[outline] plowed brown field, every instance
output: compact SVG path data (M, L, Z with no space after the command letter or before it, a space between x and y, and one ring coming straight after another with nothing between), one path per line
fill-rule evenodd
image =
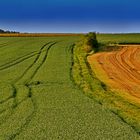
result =
M112 89L116 90L120 95L121 96L125 96L127 99L132 100L138 103L139 105L140 101L140 45L123 45L123 47L121 50L112 52L105 52L92 55L88 57L88 61L90 64L93 71L100 80L108 85Z

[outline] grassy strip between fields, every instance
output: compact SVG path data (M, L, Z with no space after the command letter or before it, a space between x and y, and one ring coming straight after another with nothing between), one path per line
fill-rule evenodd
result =
M137 106L132 104L125 99L121 97L113 92L103 83L99 80L91 69L87 61L87 56L90 55L86 53L82 46L77 44L74 48L73 51L73 61L74 61L73 65L73 69L72 71L74 80L77 85L83 90L85 94L96 101L101 104L107 109L108 109L117 115L122 119L122 121L128 124L133 128L134 128L136 132L140 134L140 116L139 114L140 110Z

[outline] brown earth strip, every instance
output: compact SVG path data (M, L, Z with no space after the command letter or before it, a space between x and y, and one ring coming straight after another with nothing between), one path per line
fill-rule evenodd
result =
M99 53L92 55L88 57L88 61L91 66L92 69L96 75L101 81L105 83L114 90L121 91L120 94L128 94L126 95L130 97L126 97L130 99L136 99L134 100L138 103L140 103L140 45L122 45L123 47L121 50L112 52L107 52Z

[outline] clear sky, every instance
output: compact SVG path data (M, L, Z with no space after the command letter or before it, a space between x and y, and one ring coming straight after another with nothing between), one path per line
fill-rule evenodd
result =
M0 0L0 28L8 30L14 30L24 32L87 32L91 31L104 32L140 32L140 0Z

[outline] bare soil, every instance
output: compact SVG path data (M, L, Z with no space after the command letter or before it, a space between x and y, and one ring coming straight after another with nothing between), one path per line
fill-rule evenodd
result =
M124 91L129 95L132 97L134 97L140 104L140 45L120 45L124 47L120 50L112 52L107 52L99 53L92 55L88 57L88 61L90 64L92 69L96 75L100 80L104 82L110 87L113 89L118 89L116 90Z

